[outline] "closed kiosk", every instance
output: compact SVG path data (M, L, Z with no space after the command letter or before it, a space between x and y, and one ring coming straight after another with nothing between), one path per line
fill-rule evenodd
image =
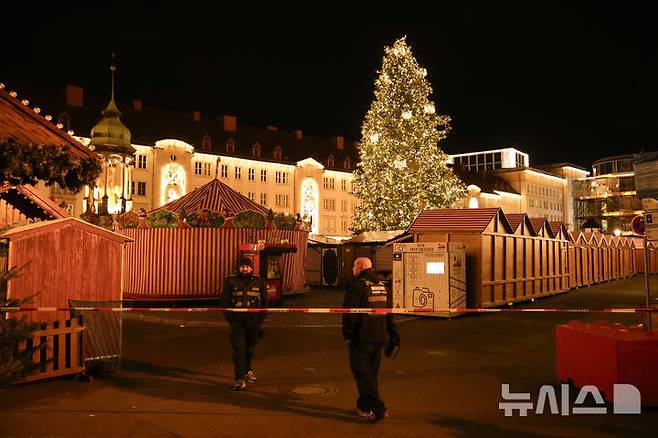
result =
M431 242L426 243L398 243L393 245L393 308L446 309L464 308L466 304L465 248L463 244L452 242ZM422 315L441 317L449 317L455 314L446 310L439 312L418 313Z

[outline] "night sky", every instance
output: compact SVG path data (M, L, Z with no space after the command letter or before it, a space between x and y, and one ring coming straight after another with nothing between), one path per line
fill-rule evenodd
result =
M338 135L358 140L362 121L372 99L374 82L383 54L383 47L405 34L419 63L427 69L438 111L453 117L453 131L441 145L447 153L515 146L531 154L531 164L570 161L588 168L595 159L608 155L657 149L658 92L657 27L649 9L599 6L502 6L498 3L487 8L438 4L439 13L425 13L425 17L383 18L367 14L360 17L326 15L298 16L291 13L283 16L231 15L228 11L172 8L90 9L29 5L6 12L2 28L3 58L0 68L0 80L20 92L20 84L58 89L69 83L83 86L87 95L105 98L109 93L108 67L113 50L118 55L118 100L143 99L144 105L188 112L199 110L208 115L234 114L240 122L263 126L274 125L286 130L302 129L305 133L328 137ZM37 104L39 96L25 96Z

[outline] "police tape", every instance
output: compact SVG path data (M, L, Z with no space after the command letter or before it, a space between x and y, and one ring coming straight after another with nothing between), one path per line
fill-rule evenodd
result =
M577 308L233 308L211 307L178 308L164 307L51 307L0 307L0 312L50 312L65 311L88 312L172 312L193 313L216 312L253 313L265 312L270 313L297 313L338 314L350 313L361 314L408 314L449 313L453 314L464 313L517 313L521 312L542 313L658 313L658 308L613 308L599 309Z

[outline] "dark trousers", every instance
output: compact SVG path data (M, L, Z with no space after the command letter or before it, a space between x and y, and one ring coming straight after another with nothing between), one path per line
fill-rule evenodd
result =
M379 343L357 343L353 342L349 344L349 360L351 370L356 382L359 395L356 403L356 407L361 410L367 412L371 411L376 414L381 414L385 412L386 408L384 403L379 396L378 381L378 372L380 367L383 344Z
M253 319L247 319L237 318L230 322L230 342L233 349L233 353L234 375L236 380L244 378L247 372L251 369L252 361L255 351L255 347L258 342L258 333L260 329L260 322Z

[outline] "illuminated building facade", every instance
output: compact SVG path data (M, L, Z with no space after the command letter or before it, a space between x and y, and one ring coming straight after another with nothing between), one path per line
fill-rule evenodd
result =
M577 221L582 224L591 217L601 226L602 230L618 234L631 234L630 222L635 216L643 213L640 199L636 197L633 163L639 157L636 153L603 158L593 163L591 177L578 179L575 186L576 210Z
M349 236L355 199L350 195L352 176L358 154L356 142L347 143L342 136L328 139L305 135L302 131L284 132L272 126L264 128L238 124L236 117L228 115L205 118L197 110L188 114L147 108L138 100L120 112L114 100L114 90L99 122L90 108L102 108L103 102L85 100L82 88L67 86L64 100L44 93L50 107L58 110L57 121L62 124L62 129L91 133L90 137L75 135L77 139L103 156L103 171L94 189L74 194L58 188L40 187L60 202L66 203L70 215L79 216L93 202L96 209L105 204L110 214L139 209L151 210L180 197L216 177L237 191L277 213L299 214L311 221L312 231L317 234L340 237Z
M526 213L532 217L545 217L550 221L563 222L569 230L577 226L574 215L574 181L589 175L588 171L578 166L568 163L531 167L529 155L513 148L500 149L481 151L462 154L450 155L450 160L453 164L453 168L467 186L468 196L457 203L460 208L479 208L500 207L507 213Z

